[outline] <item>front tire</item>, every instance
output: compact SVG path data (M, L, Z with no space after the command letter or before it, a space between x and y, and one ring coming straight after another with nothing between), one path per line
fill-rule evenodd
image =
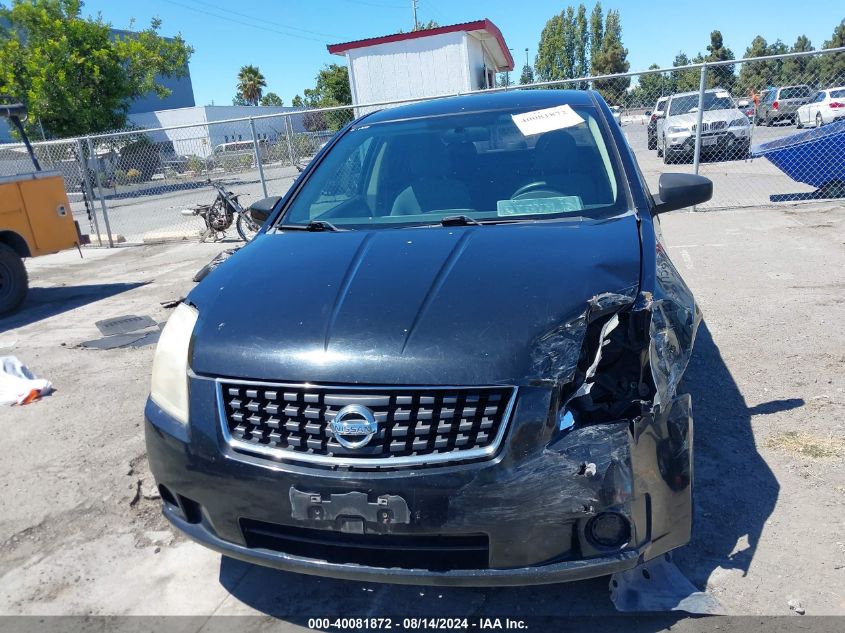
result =
M260 229L262 227L252 220L253 219L246 214L239 212L236 224L237 231L239 235L244 242L249 242L257 233Z
M28 290L28 276L22 258L13 250L4 244L0 244L0 317L12 312L23 302Z
M824 123L823 120L821 113L817 113L815 122L816 124L817 129L818 128L822 127Z

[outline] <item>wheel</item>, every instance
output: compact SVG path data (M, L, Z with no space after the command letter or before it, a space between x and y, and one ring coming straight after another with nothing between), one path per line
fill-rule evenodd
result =
M648 137L647 146L648 150L653 150L657 149L657 141L656 136L653 136L649 135Z
M28 288L28 276L22 258L13 250L4 244L0 244L0 316L10 313L20 305L26 296Z
M816 114L815 122L817 128L822 127L823 123L823 119L821 114L820 112Z
M664 156L665 138L664 141L664 145L662 148L659 144L657 147L657 157L659 158Z
M795 120L796 129L803 129L803 125L799 116L797 116Z
M253 238L261 227L259 224L252 220L252 218L247 214L243 213L239 213L238 218L236 223L237 231L243 241L248 242Z

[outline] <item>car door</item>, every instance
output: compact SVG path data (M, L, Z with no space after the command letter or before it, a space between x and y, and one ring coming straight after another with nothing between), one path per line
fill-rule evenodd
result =
M821 92L817 92L813 98L809 103L799 107L797 112L801 123L806 126L813 125L815 115L818 109L818 104L823 95Z

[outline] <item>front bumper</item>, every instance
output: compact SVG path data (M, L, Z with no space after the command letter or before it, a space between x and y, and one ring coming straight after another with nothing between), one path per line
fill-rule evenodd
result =
M541 584L584 579L625 570L689 541L691 518L691 460L692 430L688 395L677 398L652 417L576 429L553 442L554 425L550 422L551 390L521 387L502 449L493 460L421 469L399 469L391 471L343 471L284 463L235 452L223 440L212 381L192 378L190 391L192 419L190 427L179 426L149 400L145 411L147 448L151 469L163 492L165 516L189 537L225 555L258 564L301 573L380 582L469 586ZM482 535L487 546L481 565L449 569L450 559L439 551L435 565L409 566L348 561L250 542L246 523L273 526L311 537L330 536L342 545L347 533L388 541L394 537L408 541ZM372 521L357 506L332 521L297 511L293 497L302 493L324 500L358 495L371 502L391 495L407 505L407 521ZM608 511L620 514L631 528L628 542L614 549L594 545L586 535L586 526L592 517Z
M750 146L750 137L744 129L702 134L701 152L705 154L710 153L722 153L735 151L741 149L747 150ZM696 135L683 135L679 134L667 136L666 141L666 149L671 154L681 154L692 155L695 150Z

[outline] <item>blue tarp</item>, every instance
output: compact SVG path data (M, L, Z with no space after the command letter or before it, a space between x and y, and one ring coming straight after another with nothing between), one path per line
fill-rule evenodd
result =
M819 188L837 182L845 182L845 120L757 145L752 148L752 157L765 157L793 180Z

